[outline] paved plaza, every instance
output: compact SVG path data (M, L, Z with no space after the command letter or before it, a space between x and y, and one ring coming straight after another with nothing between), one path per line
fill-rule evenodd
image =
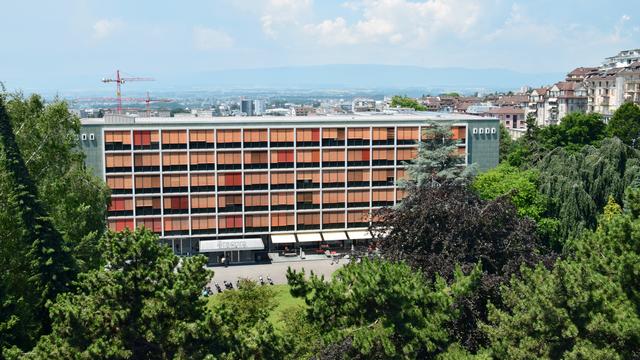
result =
M328 279L333 272L348 261L344 259L335 264L329 259L322 260L303 260L287 262L276 262L269 264L231 265L227 267L216 266L211 268L214 272L214 276L210 284L212 288L214 283L218 282L221 286L224 281L232 282L235 286L236 281L240 278L247 278L258 281L259 277L263 275L264 281L269 276L272 278L275 284L287 284L286 273L289 267L296 270L300 270L304 268L307 275L312 271L316 274L323 275Z

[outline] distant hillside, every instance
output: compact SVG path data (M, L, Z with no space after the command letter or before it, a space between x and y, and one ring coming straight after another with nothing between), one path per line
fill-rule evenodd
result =
M412 66L375 65L323 65L317 66L286 67L226 70L203 73L189 79L191 85L215 88L223 87L290 88L410 88L414 87L429 88L468 88L513 89L524 85L537 86L554 83L564 78L563 73L543 73L539 74L525 73L502 69L431 68Z

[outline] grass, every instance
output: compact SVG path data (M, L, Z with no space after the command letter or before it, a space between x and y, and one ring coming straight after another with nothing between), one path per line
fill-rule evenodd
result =
M280 284L278 285L264 285L269 287L274 291L275 295L274 298L277 305L271 312L268 319L277 329L281 329L282 325L281 314L288 311L298 306L306 307L305 301L301 298L296 298L291 295L289 290L290 286L286 284ZM218 297L216 292L213 296L209 297L209 306L212 307L216 302Z

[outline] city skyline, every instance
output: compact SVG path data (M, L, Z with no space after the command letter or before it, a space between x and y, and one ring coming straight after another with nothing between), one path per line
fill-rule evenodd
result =
M33 1L3 3L4 13L9 15L0 24L4 36L3 55L0 59L0 76L9 89L42 90L100 89L99 78L109 76L118 68L135 75L161 77L164 85L187 84L204 74L234 69L311 66L329 64L378 64L443 68L500 69L528 73L562 73L578 66L593 66L622 49L639 47L640 22L634 15L640 8L640 4L620 1L615 4L591 1L580 2L522 1L437 0L423 1L390 0L378 1L327 1L299 0L235 1L217 0L170 4L110 2L105 4L95 1L65 1L53 4ZM29 14L34 21L25 26L23 14Z

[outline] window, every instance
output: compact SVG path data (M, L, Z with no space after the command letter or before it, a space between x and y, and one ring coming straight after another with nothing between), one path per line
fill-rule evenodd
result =
M242 195L218 195L218 212L242 212L243 208L241 207L243 206Z
M304 147L319 146L320 142L320 129L297 129L296 139L296 143L298 147Z
M207 149L214 148L215 146L214 134L214 130L190 130L189 133L190 149Z
M323 199L323 208L327 209L330 208L345 208L345 191L324 191L322 195Z
M271 211L284 210L291 210L295 208L294 199L295 196L293 192L280 192L276 193L271 193Z
M297 167L299 168L320 167L320 154L319 150L297 150Z
M134 144L134 150L154 150L159 149L159 132L156 130L152 131L148 130L133 130Z
M395 145L395 128L373 128L373 145Z
M241 133L239 129L225 129L223 130L217 130L217 148L241 148Z
M136 213L137 216L150 215L160 215L162 212L161 201L161 197L137 197L135 201Z
M137 194L160 193L160 175L135 175L135 193Z
M157 234L161 235L162 233L162 220L159 218L139 218L135 221L137 222L137 227L140 228L146 228L151 231Z
M372 206L394 206L394 189L374 189L372 195Z
M211 173L205 174L200 173L196 174L191 174L191 192L211 192L215 191L215 175Z
M396 163L397 165L401 165L406 162L410 162L412 160L417 156L418 149L416 148L410 148L408 149L398 149L397 152L397 159Z
M320 213L298 213L297 216L297 230L320 229Z
M345 170L324 170L322 176L322 188L344 188L345 184Z
M294 129L271 129L270 137L271 147L293 147L294 139Z
M349 149L347 153L347 162L348 166L370 166L370 149Z
M162 130L162 149L187 149L187 137L186 130Z
M320 171L299 171L297 174L297 189L320 188Z
M347 193L347 207L369 207L369 203L370 199L369 195L369 190L349 190Z
M370 128L349 128L347 131L347 144L350 146L368 146L370 142Z
M247 212L252 211L269 211L269 194L245 194L245 201L244 205Z
M243 228L243 219L242 215L230 215L228 216L223 216L219 217L218 222L218 227L219 233L235 233L242 232Z
M372 171L372 186L376 187L381 186L394 186L394 169L377 169Z
M226 173L222 174L218 174L218 191L240 191L242 188L242 177L241 173Z
M268 173L245 173L244 178L244 190L267 190L269 186Z
M344 149L336 150L324 149L322 155L322 167L344 167L345 163L345 153Z
M348 170L347 175L347 187L370 187L370 174L369 170Z
M134 154L134 172L149 172L160 171L160 157L158 153L145 153L141 154Z
M215 170L215 157L213 152L191 152L190 155L190 170L193 171L211 170Z
M269 164L268 157L268 151L245 151L244 156L244 165L245 169L264 169L268 168Z
M189 212L189 200L187 196L172 196L168 197L164 197L163 201L164 203L164 214L185 214Z
M239 152L217 152L217 158L218 170L242 169L241 153Z
M275 150L271 152L271 168L294 168L294 150Z
M106 151L131 150L131 134L128 130L126 131L105 131L105 137L104 142ZM82 140L86 140L86 134L82 134Z
M124 176L106 176L106 182L108 186L111 190L112 194L132 194L132 179L130 175L126 175Z
M269 217L267 214L261 215L245 215L245 232L269 232Z
M298 192L296 195L297 209L315 209L320 207L320 192Z
M293 189L295 185L294 174L293 172L271 172L271 190L278 189Z
M131 172L131 154L105 154L105 169L106 173Z
M365 210L358 210L354 211L347 211L347 227L368 227L369 223L369 212Z
M192 234L196 235L199 234L215 234L216 230L216 222L215 217L211 216L204 217L194 217L191 219L192 229Z
M163 191L166 193L184 193L188 192L189 178L187 174L173 174L169 175L163 175Z
M245 129L244 132L244 148L264 148L268 147L268 129Z
M328 229L345 228L345 215L343 210L339 212L322 212L322 224L323 222L322 229Z
M329 146L344 146L345 142L345 130L342 128L326 128L322 130L322 144L324 147Z
M416 143L419 139L418 132L418 127L400 127L396 130L398 131L397 142L398 145L411 145Z
M395 152L393 148L386 149L373 149L373 166L394 165L395 161L394 160L395 155L394 152Z
M191 211L193 214L212 213L216 213L215 196L213 195L191 195Z
M117 232L123 231L126 228L133 230L134 228L133 223L133 219L111 219L109 220L108 221L108 226L110 230Z
M176 153L170 152L172 153L163 153L162 158L162 170L167 172L174 171L188 171L188 164L187 153Z
M295 222L294 215L290 213L271 213L271 231L291 231L295 229Z
M111 198L111 201L108 207L108 216L129 216L133 215L133 200L130 198Z
M189 235L189 218L184 218L164 217L164 236L183 235Z

